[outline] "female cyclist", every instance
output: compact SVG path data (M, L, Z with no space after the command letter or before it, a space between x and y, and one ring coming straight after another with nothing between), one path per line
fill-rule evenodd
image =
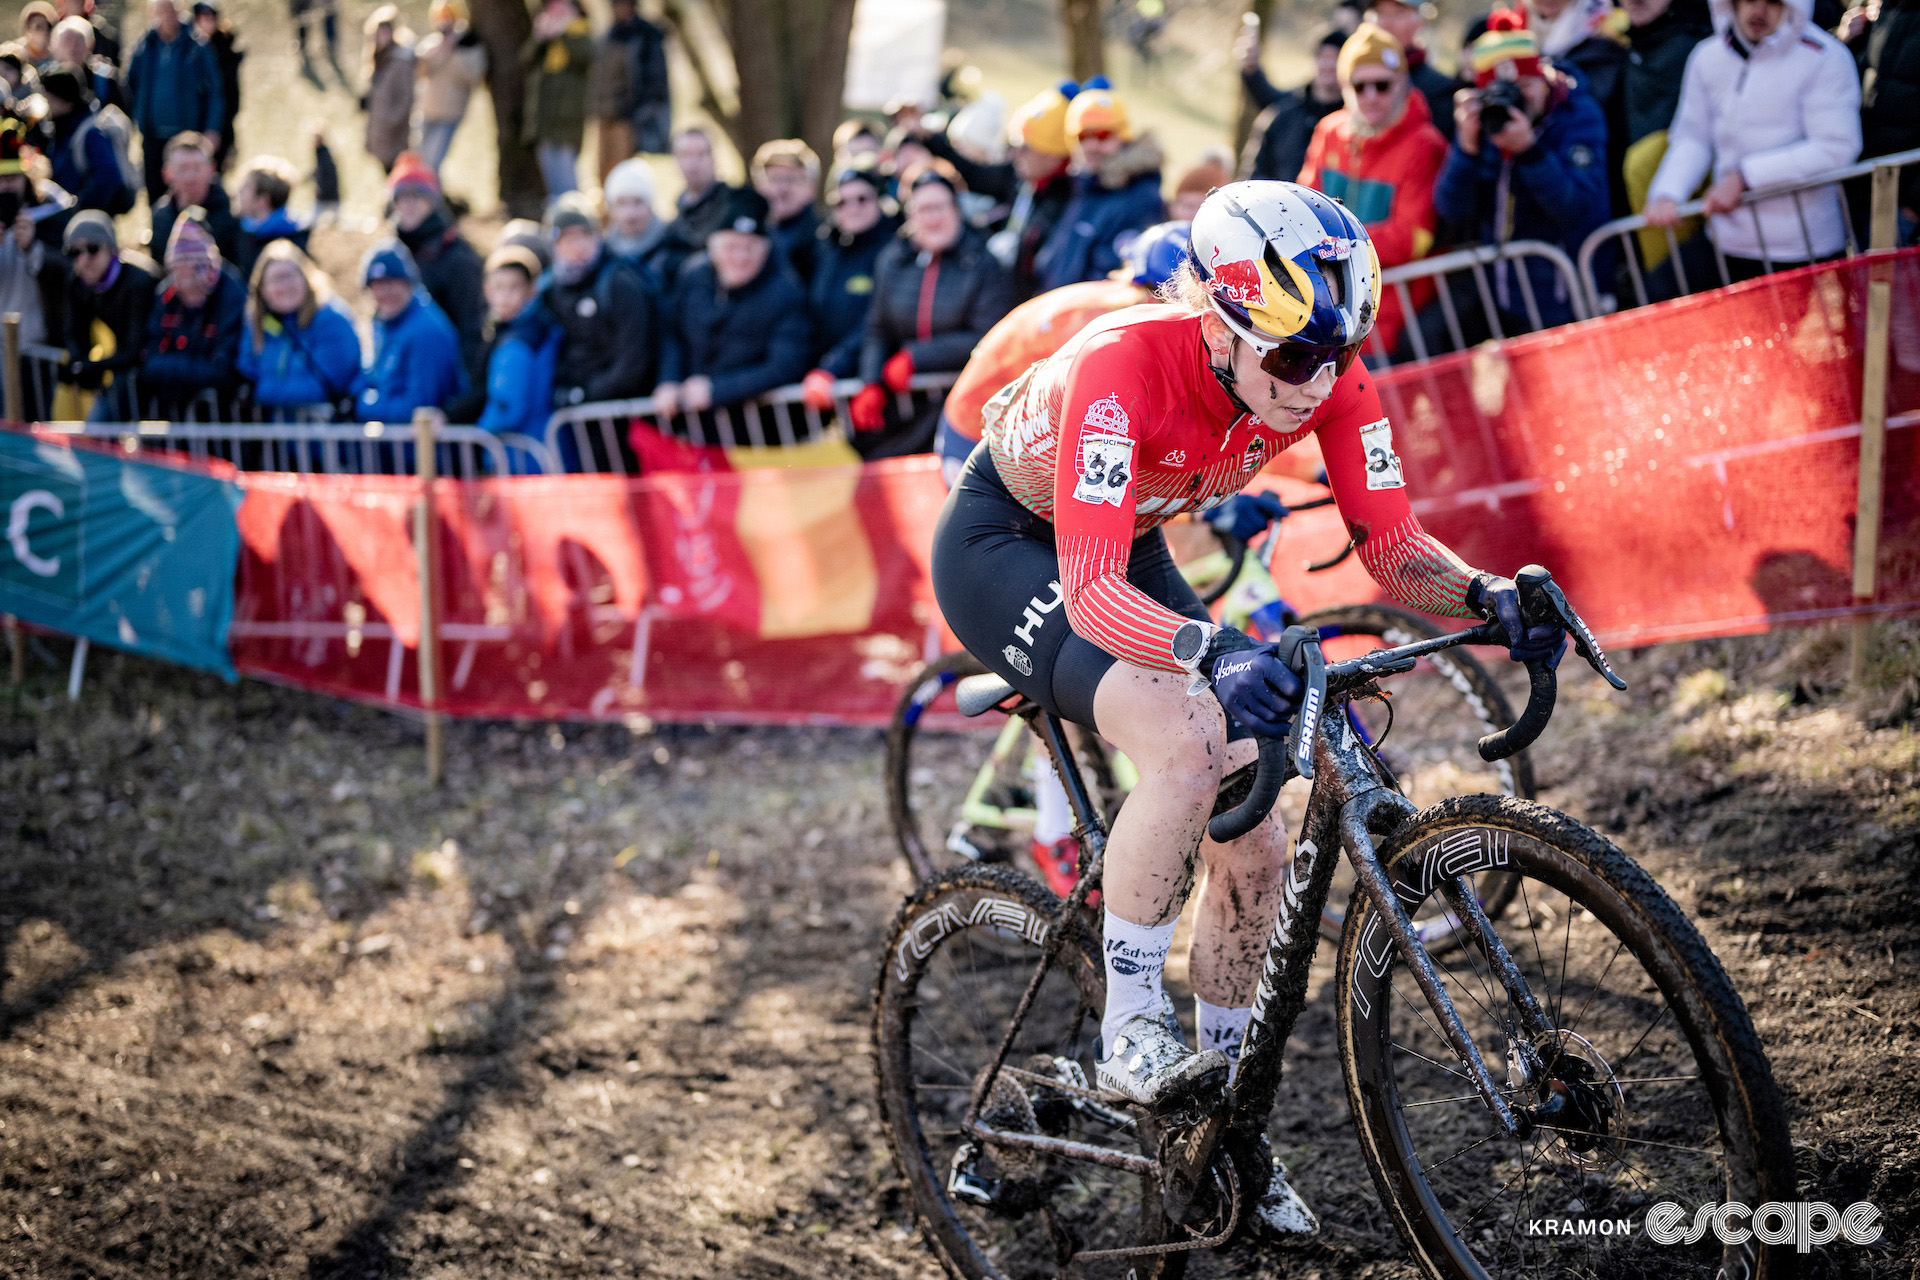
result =
M949 498L935 535L932 576L943 615L967 649L1029 698L1112 741L1139 766L1140 779L1112 829L1104 870L1104 945L1108 984L1097 1083L1110 1094L1150 1106L1236 1057L1278 905L1286 838L1277 817L1228 846L1204 838L1221 778L1254 757L1252 737L1284 735L1301 689L1273 648L1214 625L1173 564L1159 526L1174 516L1223 504L1280 451L1314 434L1338 505L1368 572L1401 603L1436 614L1500 618L1517 660L1558 655L1566 638L1557 628L1524 626L1513 581L1472 569L1423 529L1412 513L1372 375L1354 360L1376 314L1380 267L1364 227L1336 201L1293 183L1248 180L1214 190L1191 222L1189 259L1163 291L1164 304L1134 306L1096 322L999 392L983 411L983 435ZM1161 980L1168 950L1199 856L1207 866L1189 958L1201 1052L1188 1051ZM1300 1234L1318 1223L1280 1177L1255 1213L1268 1230Z

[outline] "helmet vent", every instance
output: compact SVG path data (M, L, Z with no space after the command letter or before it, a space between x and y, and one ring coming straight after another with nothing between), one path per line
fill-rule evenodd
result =
M1313 304L1311 298L1303 297L1272 242L1268 241L1263 244L1263 258L1270 275L1281 288L1300 305L1309 307Z

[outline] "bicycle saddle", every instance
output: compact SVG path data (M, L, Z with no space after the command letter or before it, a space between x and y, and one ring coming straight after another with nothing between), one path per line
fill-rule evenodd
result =
M974 717L994 708L1017 692L1012 686L996 674L986 673L962 679L956 687L955 697L958 709L965 716Z

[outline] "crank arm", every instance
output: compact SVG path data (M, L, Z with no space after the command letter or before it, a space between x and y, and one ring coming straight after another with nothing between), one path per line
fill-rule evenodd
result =
M963 1124L963 1130L971 1139L995 1145L1025 1148L1060 1157L1098 1164L1138 1175L1159 1176L1159 1167L1156 1161L1148 1157L1037 1133L998 1130L978 1121Z
M1531 1123L1514 1112L1460 1018L1429 954L1420 942L1404 904L1400 901L1379 859L1368 828L1368 815L1378 802L1373 797L1397 793L1371 790L1353 798L1343 809L1340 821L1342 838L1360 886L1382 916L1395 947L1437 1017L1441 1031L1459 1059L1473 1085L1506 1134L1523 1139L1532 1129Z

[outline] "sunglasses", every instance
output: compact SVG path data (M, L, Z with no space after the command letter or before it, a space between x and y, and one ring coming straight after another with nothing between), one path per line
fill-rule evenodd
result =
M1358 354L1361 343L1341 345L1315 345L1283 344L1260 356L1260 368L1270 376L1289 385L1299 386L1311 382L1328 363L1334 367L1336 378L1345 374Z
M106 246L95 244L82 244L66 249L64 253L66 258L71 261L106 251Z
M1116 132L1109 130L1088 130L1079 134L1078 139L1083 143L1087 141L1096 141L1101 142L1115 140L1118 136Z
M1369 80L1352 80L1352 88L1356 96L1364 96L1376 92L1383 95L1390 95L1393 91L1395 83L1391 80Z

